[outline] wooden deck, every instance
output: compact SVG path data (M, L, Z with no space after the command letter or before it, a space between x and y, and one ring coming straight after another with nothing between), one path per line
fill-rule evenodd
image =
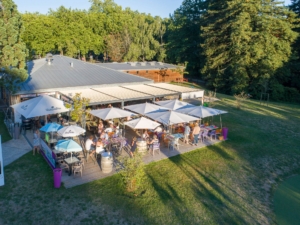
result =
M69 176L67 172L63 171L62 176L62 182L65 188L70 188L89 182L107 177L112 175L116 173L115 165L117 161L114 158L114 165L112 173L105 174L101 171L100 160L96 161L89 158L87 163L85 160L85 165L81 178L80 174L73 175ZM192 151L196 149L200 148L220 142L219 140L214 140L206 139L203 143L199 143L198 146L193 146L190 144L185 144L181 141L179 141L180 147L173 149L169 149L161 144L160 155L156 150L154 156L152 156L152 152L147 152L143 158L145 165L152 162L161 160L181 154ZM129 147L124 147L121 155L129 157ZM29 131L26 134L28 141L32 141L33 132ZM131 137L133 136L132 130L127 130L125 137Z
M79 174L68 176L67 172L63 172L62 179L63 184L66 188L70 188L89 182L110 176L116 173L115 164L112 172L108 174L104 174L101 170L99 161L95 162L89 158L88 163L85 162L85 167L82 174L82 178ZM185 144L180 141L179 144L180 144L179 148L173 149L169 149L166 147L161 147L160 155L156 150L154 156L148 152L143 158L146 165L147 164L156 161L162 160L174 156L195 150L196 149L211 145L220 141L216 140L205 140L204 143L199 143L198 146L193 146L190 144ZM128 151L130 150L125 147L122 151L122 156L129 156ZM114 164L117 162L114 160Z

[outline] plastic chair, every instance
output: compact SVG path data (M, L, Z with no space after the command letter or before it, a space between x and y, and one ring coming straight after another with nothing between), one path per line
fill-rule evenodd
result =
M69 165L68 165L65 163L60 163L60 165L59 165L62 170L66 169L64 170L69 171Z
M76 173L80 173L82 178L82 166L80 165L78 166L73 166L73 171L74 177Z
M202 143L206 137L207 140L209 138L208 133L207 129L206 131L205 129L201 135L201 137Z
M158 142L156 142L152 144L152 156L154 156L154 151L158 151L158 154L160 154L160 143Z
M173 149L173 151L176 145L179 151L179 146L180 146L179 142L179 138L175 138L175 139L169 142L169 150L171 145Z
M216 135L216 130L212 130L210 134L211 140L213 140L213 136L216 141L217 133Z

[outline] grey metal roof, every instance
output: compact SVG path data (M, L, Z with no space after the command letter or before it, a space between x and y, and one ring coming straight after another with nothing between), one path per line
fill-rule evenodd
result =
M102 66L108 68L121 71L140 70L158 70L162 68L173 69L175 69L179 66L170 64L158 62L127 62L123 63L97 63L97 64Z
M94 87L113 86L137 84L152 83L154 82L152 80L107 68L103 67L102 64L94 64L67 57L66 56L54 55L51 60L51 64L49 65L45 58L32 61L27 64L29 76L27 80L20 85L20 89L16 94L28 93L46 91L53 91L60 90L63 88L69 89L80 88L89 88Z

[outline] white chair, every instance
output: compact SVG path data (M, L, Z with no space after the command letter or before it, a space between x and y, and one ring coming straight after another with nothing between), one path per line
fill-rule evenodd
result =
M214 136L215 141L217 137L216 130L212 130L210 134L211 139L212 141Z
M154 151L158 151L158 154L160 154L160 143L158 142L156 142L152 144L152 154L154 157Z
M208 139L209 138L208 133L207 129L206 131L205 129L201 135L202 142L205 140L203 139Z
M76 166L73 166L73 171L74 177L77 172L79 174L80 172L82 178L82 166L80 165Z
M60 163L59 165L62 170L70 171L69 170L69 165L68 165L65 163Z
M176 146L179 151L179 146L180 146L179 142L179 138L176 138L170 141L169 142L169 150L172 145L173 151L175 147Z

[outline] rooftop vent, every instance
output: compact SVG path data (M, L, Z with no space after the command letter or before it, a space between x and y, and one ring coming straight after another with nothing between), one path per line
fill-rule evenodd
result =
M150 65L154 66L156 62L154 61L150 62L147 62L148 65Z
M146 62L139 62L138 65L142 66L146 66Z
M135 62L129 62L128 64L131 66L136 66L137 63Z
M48 66L49 64L50 66L53 59L53 55L51 53L47 53L46 56L46 61L48 62Z
M70 66L73 67L73 62L72 63L71 61Z

